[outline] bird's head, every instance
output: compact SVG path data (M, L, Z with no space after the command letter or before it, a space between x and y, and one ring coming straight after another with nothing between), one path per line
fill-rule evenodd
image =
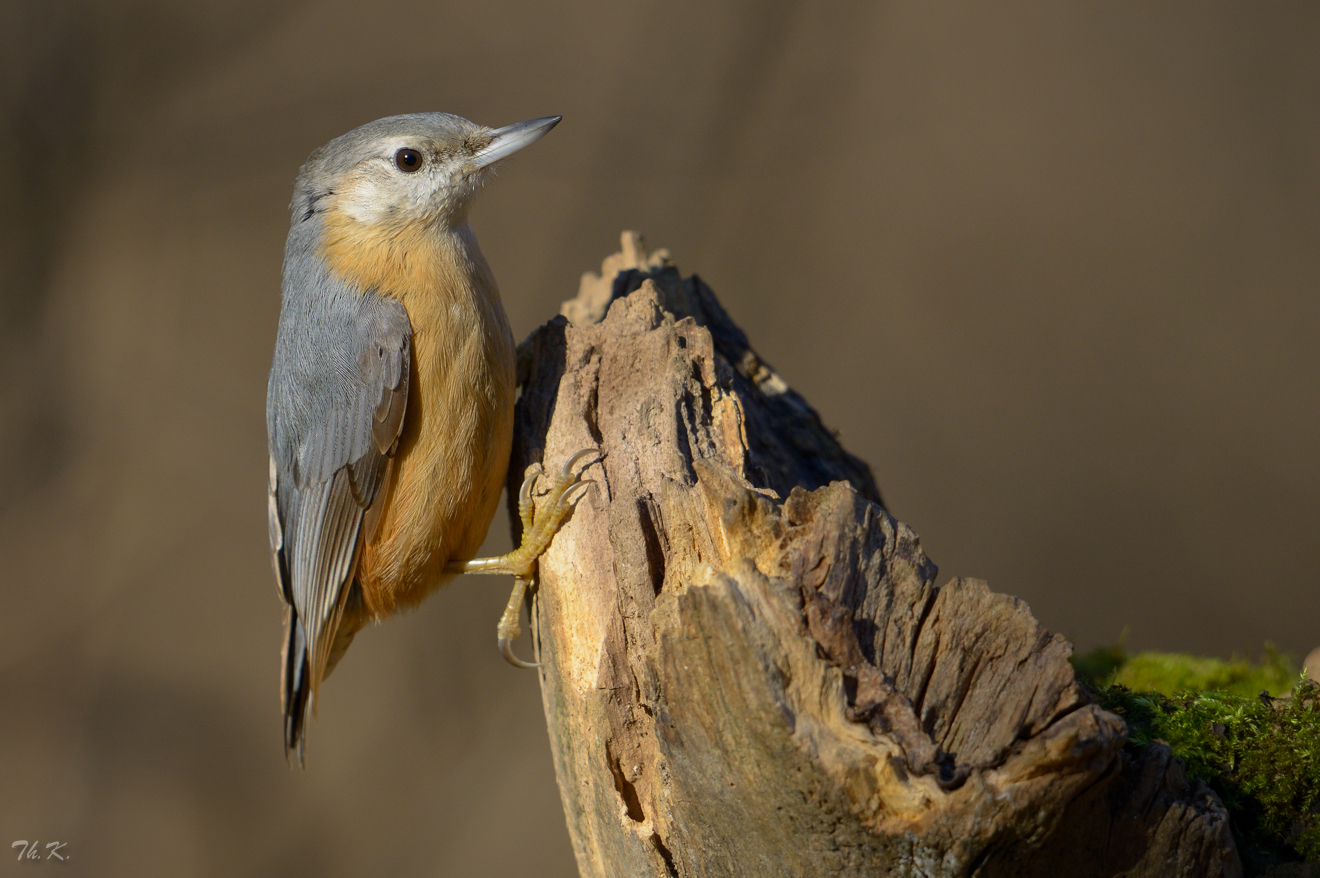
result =
M336 213L335 220L380 229L448 228L464 223L472 195L481 187L495 163L540 138L560 121L560 116L539 118L493 130L449 113L423 113L387 117L357 128L316 150L304 165L295 184L293 223L305 222L322 213Z

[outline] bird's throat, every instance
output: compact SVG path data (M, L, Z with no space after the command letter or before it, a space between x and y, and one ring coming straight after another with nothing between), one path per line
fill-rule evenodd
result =
M470 280L469 259L465 253L461 233L439 230L423 222L386 221L375 223L363 222L346 212L331 208L322 215L320 250L327 266L333 273L362 291L371 291L406 302L417 296L465 286Z

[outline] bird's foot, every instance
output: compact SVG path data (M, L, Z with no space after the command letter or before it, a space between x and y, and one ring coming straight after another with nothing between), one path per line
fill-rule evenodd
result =
M519 512L522 523L521 544L517 549L505 556L508 572L517 577L530 580L534 576L537 560L548 548L552 540L592 482L573 470L580 461L592 455L601 455L599 449L591 448L579 451L571 456L556 475L538 511L531 493L544 473L539 463L524 481L519 492Z
M591 484L591 480L585 480L573 469L584 458L594 454L602 455L598 448L581 450L570 457L556 476L538 511L531 493L544 472L539 463L524 481L519 492L519 512L523 528L521 543L517 549L502 556L449 563L447 572L461 573L502 574L515 576L515 584L497 628L498 644L501 652L510 663L518 667L533 668L540 665L522 661L513 654L512 643L521 635L520 610L526 590L535 575L537 560L546 550L554 537Z

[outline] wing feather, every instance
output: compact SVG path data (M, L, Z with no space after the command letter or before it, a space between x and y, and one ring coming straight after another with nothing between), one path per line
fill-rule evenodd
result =
M313 697L324 673L329 646L337 626L341 601L352 576L351 564L356 548L358 531L364 509L355 499L349 487L348 473L346 468L336 473L330 483L321 483L306 495L310 515L300 521L300 529L309 539L301 540L298 560L293 575L295 607L306 630Z
M411 355L411 328L401 303L368 293L336 297L334 288L320 301L291 297L287 288L268 401L271 456L270 532L277 582L287 606L282 677L286 748L301 751L307 707L314 706L319 685L362 622L341 625L353 591L357 559L365 538L363 523L368 511L378 514L405 415Z

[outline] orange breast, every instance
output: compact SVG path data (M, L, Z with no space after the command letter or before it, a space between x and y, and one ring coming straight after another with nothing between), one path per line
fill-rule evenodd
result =
M474 557L495 513L505 478L511 444L515 377L514 344L492 275L470 230L378 229L333 214L327 217L323 252L330 268L360 286L400 299L412 323L412 366L407 407L392 471L392 483L377 503L385 503L372 539L361 551L357 574L368 610L378 618L415 604L448 579L443 570L448 560Z

